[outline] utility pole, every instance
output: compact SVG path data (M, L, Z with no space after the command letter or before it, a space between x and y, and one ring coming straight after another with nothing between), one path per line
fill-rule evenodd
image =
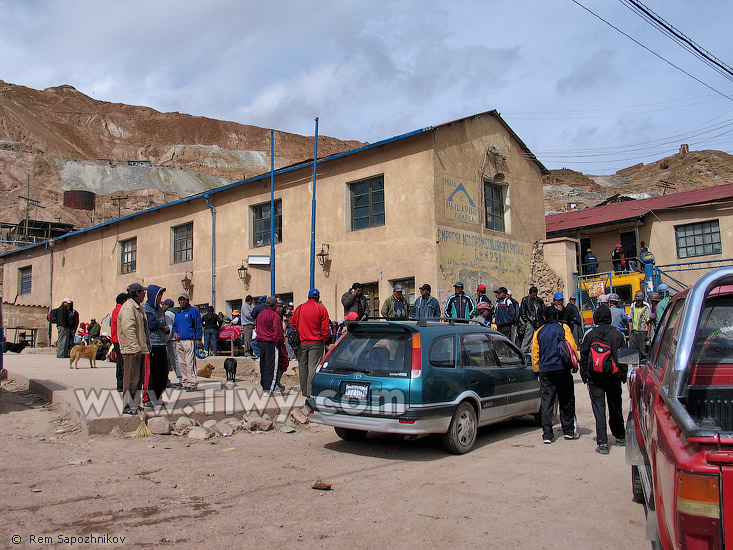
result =
M36 209L40 206L42 208L46 208L43 206L41 206L39 201L34 199L30 198L30 190L29 175L27 175L27 185L26 196L19 196L17 197L26 200L25 219L24 237L27 242L29 235L29 213L30 205L33 204Z
M117 202L118 208L118 220L121 216L121 201L130 198L127 196L119 196L117 197L112 197L110 200L114 202Z

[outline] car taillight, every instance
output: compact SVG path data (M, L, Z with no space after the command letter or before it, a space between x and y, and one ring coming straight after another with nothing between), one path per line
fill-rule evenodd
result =
M720 488L720 479L718 475L694 474L679 470L678 475L677 506L677 534L678 548L685 550L705 549L720 550L722 546L721 541Z
M412 356L411 379L418 379L421 375L421 367L422 355L420 333L414 333L412 337Z

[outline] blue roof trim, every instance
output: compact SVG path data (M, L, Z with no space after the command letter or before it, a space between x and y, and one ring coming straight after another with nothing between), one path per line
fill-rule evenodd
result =
M137 212L99 224L65 234L55 239L57 241L94 230L100 229L135 217L155 212L168 207L202 198L206 199L211 195L223 192L239 186L261 180L270 178L270 171L248 179L237 181L230 184L158 206ZM318 159L318 163L322 163L351 155L424 133L434 130L433 125L422 129L413 131L347 151ZM274 171L274 175L276 176L312 166L314 162L312 159ZM42 246L47 247L49 241L44 241L23 248L0 254L0 258L16 254Z

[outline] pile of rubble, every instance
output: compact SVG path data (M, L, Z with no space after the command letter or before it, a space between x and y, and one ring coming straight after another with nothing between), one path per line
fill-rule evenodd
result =
M280 432L289 433L295 432L297 427L310 423L306 415L301 409L293 409L288 415L282 414L274 419L267 413L261 414L254 412L246 414L241 418L231 417L220 420L211 419L201 422L187 416L181 416L173 422L166 416L155 416L147 419L147 427L153 435L174 435L196 440L205 440L216 437L230 437L240 431L261 432L271 431L279 425ZM115 432L119 434L119 427Z

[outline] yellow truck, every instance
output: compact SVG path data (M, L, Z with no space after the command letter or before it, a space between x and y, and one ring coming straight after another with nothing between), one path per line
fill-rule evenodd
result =
M603 272L590 275L577 276L576 293L578 297L578 306L585 325L592 325L592 314L598 303L598 298L604 294L617 293L621 300L621 306L627 314L636 292L645 289L645 274L637 272Z

